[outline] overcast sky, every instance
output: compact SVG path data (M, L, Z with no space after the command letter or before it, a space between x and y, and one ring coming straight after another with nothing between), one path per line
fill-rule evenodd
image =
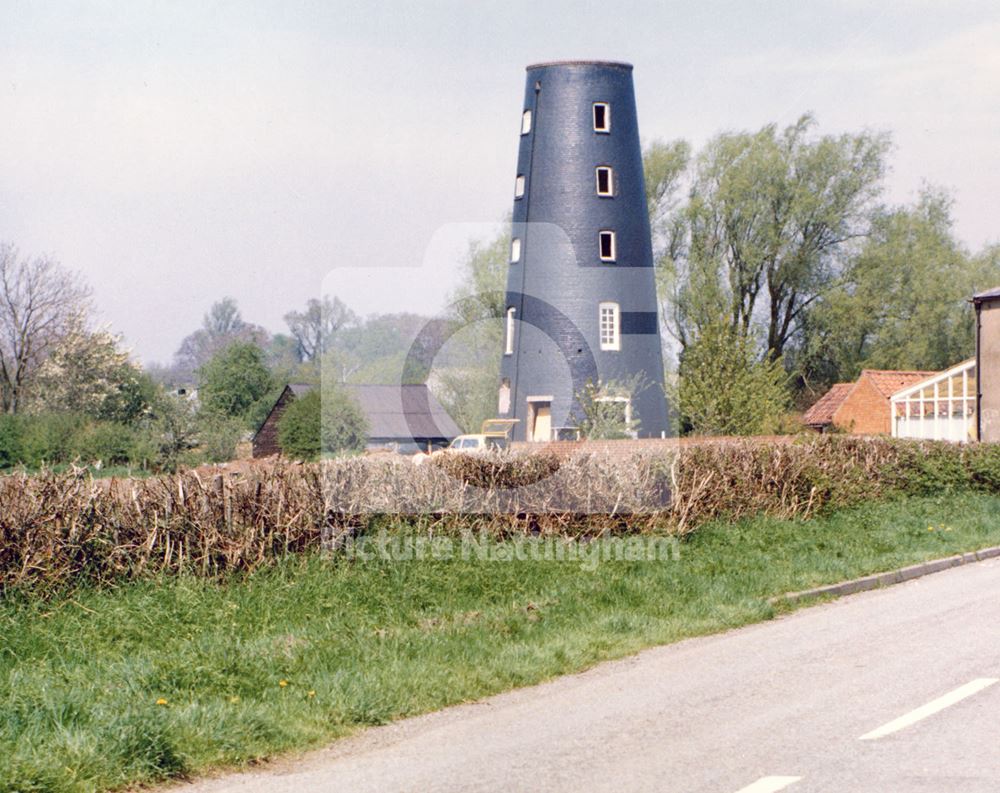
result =
M91 282L103 321L122 334L139 359L166 361L213 301L229 294L238 300L245 318L275 331L284 329L283 313L328 289L359 311L437 311L455 280L454 260L467 236L482 233L510 209L525 65L541 60L572 58L618 59L633 63L643 140L685 138L698 147L716 132L791 123L805 111L816 114L820 132L889 130L895 143L887 197L895 202L911 201L923 181L945 186L954 194L958 236L973 250L1000 237L1000 2L991 1L725 2L438 2L377 4L364 2L29 2L0 0L0 240L14 242L25 253L52 255Z

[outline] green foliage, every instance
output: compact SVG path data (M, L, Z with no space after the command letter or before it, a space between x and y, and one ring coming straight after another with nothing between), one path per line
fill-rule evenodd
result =
M577 398L580 414L577 424L582 438L591 440L604 439L621 439L634 437L640 428L639 419L632 417L631 410L628 406L641 391L649 386L641 374L627 379L595 384L589 381Z
M984 495L963 495L866 505L806 522L768 518L710 524L681 544L680 559L664 562L604 562L585 575L576 563L540 562L518 555L516 542L488 543L489 560L459 555L430 564L372 559L363 564L337 564L317 555L288 559L269 570L225 582L181 576L105 588L0 599L0 790L66 793L141 787L147 782L258 762L259 758L321 746L363 727L438 709L577 671L648 647L772 618L769 597L1000 543L1000 498Z
M236 447L244 433L244 424L240 419L209 413L204 413L197 418L197 438L198 448L206 462L227 462L236 458Z
M324 455L329 455L361 452L365 448L369 429L366 417L358 404L345 390L326 384L322 390L321 423L321 447Z
M10 468L23 460L23 442L22 423L19 417L11 414L0 414L0 469Z
M509 219L491 240L472 242L462 264L461 282L451 297L451 311L448 319L452 336L439 355L433 381L435 396L464 432L479 432L483 421L497 416L500 362L504 333L505 297L511 234Z
M778 430L789 403L788 378L780 360L760 360L751 340L720 321L706 327L687 347L680 368L674 395L683 427L687 431L702 435L744 435L771 434Z
M248 423L257 416L254 412L260 402L265 401L274 387L272 376L266 365L264 353L255 343L235 342L214 355L198 372L199 380L199 398L203 408L207 411L225 416L244 419Z
M278 441L283 453L292 458L310 461L318 458L321 451L321 426L322 396L319 389L316 388L293 400L286 408L279 421Z
M300 460L314 460L321 456L361 452L366 445L368 426L362 410L342 388L327 384L321 388L316 388L297 398L287 407L279 422L279 444L286 455Z
M973 293L1000 282L1000 263L987 256L973 257L954 239L950 198L940 190L925 188L915 206L883 210L874 217L872 233L844 275L851 287L835 290L819 302L809 318L807 341L800 367L808 381L823 384L856 378L862 368L942 370L972 356L974 349L974 313L966 302Z

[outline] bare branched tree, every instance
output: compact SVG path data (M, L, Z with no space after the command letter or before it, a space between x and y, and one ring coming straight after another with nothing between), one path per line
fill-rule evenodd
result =
M325 296L322 300L313 298L308 301L305 311L300 312L292 311L285 315L285 320L296 341L300 361L317 361L328 350L337 331L357 322L357 316L338 298Z
M59 344L66 334L91 312L90 290L78 274L68 271L53 259L46 257L22 257L15 246L0 242L0 392L4 413L16 413L21 409L33 377L47 357Z

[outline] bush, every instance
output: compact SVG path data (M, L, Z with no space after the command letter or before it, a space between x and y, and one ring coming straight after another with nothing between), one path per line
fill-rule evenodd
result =
M20 462L23 456L22 439L22 427L18 417L5 414L0 416L0 469L10 468Z
M321 450L321 395L317 388L291 402L286 408L279 421L279 444L284 454L293 458L310 461L318 458Z
M126 465L133 463L136 459L137 443L137 432L127 425L109 422L91 422L80 427L71 440L71 450L74 458L78 458L84 464L100 463L105 466Z
M236 456L236 447L244 431L243 422L239 419L210 414L199 416L198 423L198 447L207 462L225 462L233 460Z
M29 467L60 464L72 462L78 455L75 439L86 422L86 418L76 414L48 413L23 417L23 438L21 462Z
M367 422L359 406L346 392L339 388L328 386L321 389L316 388L293 401L286 409L279 422L279 444L286 455L300 460L316 460L321 454L330 455L358 452L364 449L367 439Z

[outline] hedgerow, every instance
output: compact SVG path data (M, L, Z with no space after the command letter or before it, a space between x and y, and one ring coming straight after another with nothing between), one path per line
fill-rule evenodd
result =
M628 443L594 452L584 443L568 451L485 455L439 455L419 466L400 456L345 457L314 464L267 463L236 474L193 471L146 479L93 479L84 471L0 477L0 588L114 581L186 571L208 576L250 571L286 555L323 547L335 549L344 538L384 527L432 533L485 532L497 538L537 533L587 539L608 533L661 532L683 535L716 518L737 519L757 514L797 519L871 500L959 491L1000 492L1000 447L828 436L783 443L740 440L632 451Z

